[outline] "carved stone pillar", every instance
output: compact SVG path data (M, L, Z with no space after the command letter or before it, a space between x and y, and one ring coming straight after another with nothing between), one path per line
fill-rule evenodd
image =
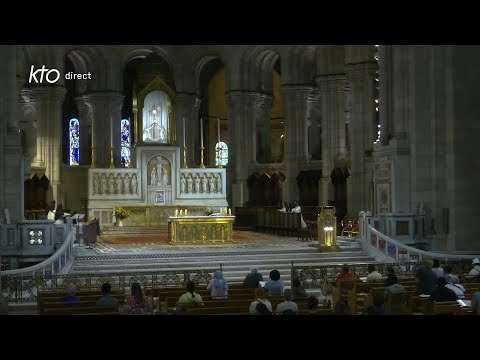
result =
M315 79L317 83L321 96L322 122L322 171L321 188L319 192L320 198L320 204L326 205L332 200L332 187L330 175L335 166L335 160L345 157L345 98L344 93L346 77L342 75L329 75L325 76L320 76Z
M256 149L256 161L262 163L270 163L272 159L272 151L271 147L272 143L271 124L271 114L274 98L273 96L264 94L258 94L258 101L256 107L257 109L255 118L256 120L256 139L255 143Z
M83 97L78 97L75 99L79 113L80 129L80 165L91 165L91 130L93 114L93 109L89 102Z
M231 92L226 95L226 101L228 106L229 116L229 163L231 167L232 184L231 186L232 202L231 207L240 207L244 205L248 199L248 193L246 181L248 176L248 164L254 161L254 143L255 137L253 116L258 99L258 93L234 91L236 92Z
M373 144L376 138L374 134L375 124L375 106L374 97L376 64L372 63L358 63L360 64L348 65L344 68L349 82L351 99L350 118L350 135L351 175L347 183L348 209L349 216L355 216L362 210L370 210L371 202L371 173L367 167L367 159L371 158L373 149ZM373 162L368 161L369 164Z
M94 149L95 156L92 160L96 167L110 167L110 147L113 146L114 150L114 163L115 167L121 167L121 115L121 111L123 104L124 95L113 91L105 91L86 94L81 98L88 103L92 110L91 144Z
M32 89L33 96L38 102L40 112L39 121L37 121L37 154L31 166L45 169L45 173L50 182L52 192L48 192L47 201L54 199L57 204L64 204L64 195L61 180L62 146L62 106L66 91L63 86L42 86Z
M18 128L17 119L17 106L18 96L16 78L16 47L13 45L2 45L0 49L0 79L3 79L0 83L0 212L0 217L4 218L4 210L9 209L10 219L13 223L23 220L23 204L24 200L23 193L23 160L21 149L20 133Z
M298 201L299 197L298 188L296 177L297 177L300 169L300 163L309 163L308 150L308 137L306 129L307 127L307 101L312 89L310 86L282 86L281 92L284 96L285 104L285 155L284 162L286 166L286 180L282 189L283 201L291 202ZM307 147L304 146L307 142Z
M185 137L187 149L187 165L190 167L194 167L200 165L200 143L199 139L200 135L198 113L200 107L201 101L195 94L185 93L177 93L176 100L176 134L177 144L180 145L180 166L183 165L184 150L183 135L183 118L185 118ZM204 122L204 135L206 132L206 122Z

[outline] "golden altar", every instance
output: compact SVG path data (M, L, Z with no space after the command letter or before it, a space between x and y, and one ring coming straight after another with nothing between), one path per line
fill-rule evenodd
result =
M208 244L229 243L233 241L233 223L235 219L235 216L178 216L174 217L170 217L167 221L168 225L168 239L171 244Z

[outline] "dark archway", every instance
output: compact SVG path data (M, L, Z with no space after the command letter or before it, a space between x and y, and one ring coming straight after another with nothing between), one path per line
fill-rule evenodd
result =
M334 205L336 209L336 213L337 221L341 221L345 217L347 213L347 179L350 175L348 168L344 167L338 167L333 169L331 175L330 175L332 183L334 186Z

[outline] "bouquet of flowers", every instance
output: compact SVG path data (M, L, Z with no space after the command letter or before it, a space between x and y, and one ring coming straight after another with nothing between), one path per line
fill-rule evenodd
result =
M125 219L131 215L130 211L121 207L116 207L115 210L115 215L116 219L122 220Z

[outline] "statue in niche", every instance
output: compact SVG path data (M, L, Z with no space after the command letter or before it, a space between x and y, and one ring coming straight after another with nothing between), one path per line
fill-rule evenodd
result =
M94 174L93 179L93 195L95 195L99 193L99 191L98 174Z
M126 194L130 194L130 179L128 174L125 174L123 181L124 183L124 193Z
M217 189L217 193L221 193L222 191L222 183L221 174L217 174L216 177L216 183Z
M215 181L214 176L212 173L211 175L208 179L210 193L214 193L215 191Z
M202 189L203 193L207 193L208 192L207 187L207 178L206 174L203 174L201 179L202 185Z
M102 174L101 183L101 194L107 194L107 179L105 174Z
M162 177L161 182L163 186L167 186L168 184L168 173L167 168L162 166Z
M137 176L134 174L132 177L131 183L132 187L132 192L133 194L137 194L138 184L137 180Z
M196 193L200 193L200 179L199 174L196 174L195 179L194 188L194 192Z
M182 174L180 180L180 191L181 193L185 193L186 189L186 181L184 175L185 174Z
M120 172L119 174L117 174L116 180L117 194L122 194L122 180Z
M114 178L113 174L110 174L109 176L108 183L109 189L109 193L110 195L114 195Z
M156 186L157 184L158 174L157 169L155 166L152 170L150 179L150 183L152 186Z
M187 185L188 193L193 193L193 180L191 176L191 174L189 174L187 181Z

